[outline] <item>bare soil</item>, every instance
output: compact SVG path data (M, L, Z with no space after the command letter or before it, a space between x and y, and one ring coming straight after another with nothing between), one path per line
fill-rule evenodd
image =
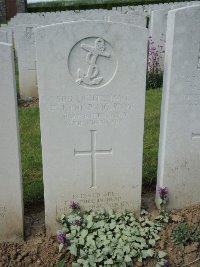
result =
M39 99L35 97L31 97L33 98L30 98L30 100L24 100L19 98L18 101L18 106L21 107L25 108L34 107L38 105L39 101Z
M60 259L67 256L58 252L58 245L55 237L45 237L44 214L44 208L42 204L36 207L30 207L25 209L25 240L22 244L6 243L0 243L0 267L53 267ZM200 244L196 242L196 243L187 244L186 246L180 245L175 245L172 239L172 231L177 224L181 222L186 222L190 225L196 223L200 223L200 205L196 205L180 210L172 210L170 213L170 221L161 233L161 238L157 244L157 249L166 251L168 255L169 265L171 267L184 267L188 266L193 267L200 267ZM149 190L145 190L143 194L142 203L143 207L148 209L152 218L156 216L158 213L154 204L154 197L155 193L150 187ZM134 266L143 267L141 266L150 267L155 267L155 260L148 260L142 263L134 263ZM71 267L71 263L74 258L67 255L69 263L66 267Z

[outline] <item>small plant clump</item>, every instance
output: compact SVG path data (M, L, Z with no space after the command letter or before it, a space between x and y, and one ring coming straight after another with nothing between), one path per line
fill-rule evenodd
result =
M164 210L169 200L169 195L168 188L163 186L164 187L158 187L157 193L156 204L158 209Z
M191 226L190 226L186 223L179 223L175 228L173 232L173 237L175 244L181 244L185 245L189 243L196 242L200 242L200 224L195 224Z
M156 267L164 266L168 266L165 258L166 253L162 251L156 252L155 247L156 241L159 240L159 233L163 227L163 223L158 220L156 222L150 221L147 215L141 215L141 217L137 218L131 213L126 211L122 212L114 212L112 209L106 212L103 208L97 211L81 211L78 204L72 202L70 205L71 209L70 215L63 215L58 219L63 228L58 233L59 251L69 250L71 255L75 256L74 262L72 263L72 267L101 267L106 266L121 267L132 266L133 260L134 259L140 262L149 257L156 258L158 262ZM61 266L65 266L66 262Z
M160 45L157 47L156 47L152 37L150 36L148 39L148 52L147 71L147 83L146 87L148 91L148 89L153 89L160 88L162 87L163 79L163 73L160 63L160 61L163 53L164 54L165 53L164 49L164 45L165 41L163 37L160 39L161 45Z

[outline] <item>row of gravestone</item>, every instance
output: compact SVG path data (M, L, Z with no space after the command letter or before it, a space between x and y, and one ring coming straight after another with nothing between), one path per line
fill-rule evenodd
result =
M38 96L36 68L36 59L35 40L34 31L38 26L59 23L66 21L74 21L87 19L88 20L96 20L115 21L129 23L145 27L147 24L147 15L149 11L149 35L153 40L153 46L150 50L154 49L154 54L158 52L157 62L159 65L158 70L163 71L165 50L165 45L167 22L167 15L169 10L179 6L197 4L199 1L191 2L175 3L134 7L126 7L120 8L122 11L110 10L89 10L77 12L69 11L42 13L25 13L19 14L8 23L8 26L4 25L0 27L0 41L11 43L13 42L16 49L16 54L18 57L19 83L20 87L20 98L27 100ZM12 31L13 33L14 38L12 38ZM122 14L126 11L127 14Z
M128 209L136 212L140 210L141 198L143 138L144 120L145 90L148 33L146 28L124 23L97 21L78 21L76 22L63 23L37 28L35 33L37 64L37 75L39 92L40 122L42 141L44 191L45 205L45 219L47 232L55 234L57 227L56 218L67 211L70 201L79 202L84 209L112 208L120 210ZM200 132L200 5L171 10L168 16L164 81L162 104L157 187L167 186L169 190L169 208L180 208L200 202L199 188ZM21 240L23 236L23 210L19 144L13 52L11 44L0 43L0 114L1 120L0 135L0 156L1 160L0 171L0 240Z
M23 13L19 15L19 14L13 18L12 17L11 22L15 24L18 20L24 23L29 23L29 18L31 21L30 23L34 24L35 19L40 19L42 24L46 18L47 19L52 19L52 17L57 18L61 16L65 19L66 19L66 14L67 12L67 16L82 15L88 16L92 14L96 14L101 13L107 14L108 10L104 9L97 9L93 10L84 10L66 11L42 13L31 13L27 18L27 14ZM111 11L110 9L109 12L116 11L117 11L123 14L126 14L131 11L135 13L136 14L141 14L145 13L148 15L153 10L163 9L168 8L175 7L179 8L184 6L188 4L185 2L169 2L171 3L155 4L145 5L131 6L113 7ZM195 3L199 1L190 1L190 5L193 4L197 4ZM33 19L34 21L31 20Z

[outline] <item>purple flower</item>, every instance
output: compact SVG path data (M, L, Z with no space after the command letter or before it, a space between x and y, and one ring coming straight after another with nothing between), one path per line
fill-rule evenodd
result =
M158 193L161 199L163 200L168 199L168 188L166 187L159 187L158 189Z
M66 249L70 244L70 242L66 237L66 233L62 232L63 231L58 231L57 236L57 241L61 244L62 243Z
M57 241L60 243L64 243L65 240L64 235L60 230L57 235Z
M77 226L81 225L81 221L80 220L76 220L72 222L72 224Z
M166 260L163 267L170 267L168 260L167 262Z
M77 203L73 201L72 201L69 206L70 208L75 210L80 209L80 207L79 203Z

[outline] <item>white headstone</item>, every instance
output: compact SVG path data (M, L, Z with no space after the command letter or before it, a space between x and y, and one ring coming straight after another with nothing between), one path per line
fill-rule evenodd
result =
M8 25L4 25L2 26L1 24L0 31L2 31L1 30L5 32L6 32L6 40L5 38L6 42L7 42L11 44L13 43L12 30L12 28L7 26ZM1 36L1 33L0 34Z
M19 79L20 97L25 100L30 98L31 97L37 97L38 95L37 85L36 64L35 40L34 31L37 26L38 25L33 25L29 24L31 25L19 25L14 28L15 43L17 54L18 59Z
M164 76L163 99L162 106L161 127L158 172L158 186L166 186L169 190L169 208L180 208L200 202L200 195L199 193L200 185L200 92L200 6L188 7L170 11L168 15L167 36Z
M118 14L116 15L112 15L108 17L108 21L115 22L128 23L143 27L146 27L146 21L145 16L140 15L122 14Z
M0 42L4 43L8 43L8 41L7 32L5 30L1 30L0 28Z
M167 21L167 17L169 9L170 8L167 8L162 10L155 10L151 12L151 16L149 28L149 36L151 36L154 43L154 46L158 52L159 56L160 71L161 69L163 72L164 67L165 49L166 37Z
M53 233L57 230L56 218L63 213L67 212L70 201L79 202L84 209L112 208L121 210L126 209L138 211L140 209L142 174L142 158L144 111L145 80L147 36L147 30L141 27L137 27L130 24L112 23L97 21L82 21L53 25L36 29L37 70L41 117L41 127L43 155L46 221L47 232Z
M10 44L0 43L0 157L1 161L0 168L0 241L19 241L23 239L23 215L22 192L21 170L20 165L19 138L18 129L17 107L16 104L16 94L14 70L14 63L12 46Z

